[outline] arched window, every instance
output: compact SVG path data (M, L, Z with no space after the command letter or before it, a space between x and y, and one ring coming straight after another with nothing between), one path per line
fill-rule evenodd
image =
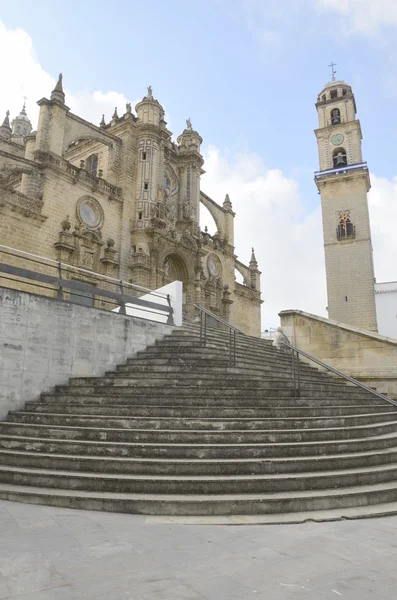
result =
M340 110L338 108L334 108L331 112L331 124L333 125L340 124L341 122Z
M16 130L16 134L20 135L19 134L21 133L21 129L20 125L17 125Z
M350 210L339 211L338 220L337 237L339 240L349 238L355 238L355 227L352 222L350 215Z
M27 134L27 127L24 127L23 134L25 137Z
M85 163L85 167L88 173L94 176L97 176L98 164L98 154L92 154L87 158Z
M165 191L170 192L171 186L171 180L167 172L165 171L164 170L163 185Z
M333 155L333 164L334 168L338 168L340 167L347 166L347 156L346 152L344 148L338 148L334 150Z

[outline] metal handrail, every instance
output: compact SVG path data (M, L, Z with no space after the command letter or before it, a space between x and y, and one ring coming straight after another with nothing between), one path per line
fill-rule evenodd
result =
M207 342L207 317L213 318L215 320L225 326L229 329L229 360L230 366L235 366L236 362L236 334L238 333L244 335L244 333L239 329L233 326L229 323L223 319L199 305L195 303L194 307L199 310L200 318L200 346L206 346Z
M69 271L79 273L102 280L118 285L120 284L120 280L97 272L54 260L52 259L0 244L0 252L9 256L25 260L53 268L57 269L61 267L63 271ZM149 293L152 295L165 299L167 298L167 294L160 292L123 280L123 285L138 291ZM19 256L20 254L24 256Z
M294 397L300 397L300 380L299 357L301 355L320 366L344 379L377 397L388 402L397 407L397 402L369 387L352 377L331 366L299 349L287 342L281 341L282 344L289 348L292 352L292 367L293 371L294 393Z
M124 289L128 282L104 276L105 282L115 285L117 291L101 288L94 284L87 282L64 277L81 272L89 274L90 278L101 279L101 274L76 268L50 259L46 262L41 262L42 257L37 257L26 252L18 251L26 256L21 257L2 250L5 246L0 245L0 253L7 254L19 259L45 266L50 269L56 269L53 275L16 266L8 263L0 262L0 278L25 285L33 286L35 290L40 289L56 292L56 300L66 301L64 291L69 290L71 296L67 301L74 303L72 297L89 298L93 303L96 298L104 304L118 307L120 315L127 315L126 305L133 305L136 310L141 310L147 313L156 314L163 314L167 319L166 324L174 325L174 311L172 307L170 295L153 292L148 290L149 294L142 297L132 295L135 291L134 286L130 284L130 288ZM166 305L146 298L152 293L156 301L158 297L166 301Z

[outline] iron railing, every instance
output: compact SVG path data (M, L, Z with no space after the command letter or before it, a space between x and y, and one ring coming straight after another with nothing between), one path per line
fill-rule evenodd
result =
M167 324L174 325L173 310L170 295L148 289L132 283L103 275L90 270L77 267L5 246L0 244L0 282L3 278L8 282L7 287L30 292L81 305L109 309L119 309L119 314L127 315L126 305L130 305L137 310L142 310L142 318L150 318L143 314L164 315ZM26 261L29 266L36 265L35 270L25 267ZM153 301L147 298L148 294L153 297ZM160 298L164 303L155 300ZM102 284L100 288L96 283Z
M194 307L199 311L200 325L200 345L205 347L207 343L207 334L208 322L212 319L216 321L219 324L226 327L229 331L229 362L230 366L235 366L236 362L236 337L237 333L244 335L242 331L232 325L223 319L199 305L195 304Z
M395 406L397 406L397 402L369 387L359 381L316 358L297 348L289 343L282 341L281 343L291 350L292 358L293 385L294 393L294 397L300 397L300 366L299 355L304 357L317 364L323 368L344 379L364 390L381 399L386 401Z

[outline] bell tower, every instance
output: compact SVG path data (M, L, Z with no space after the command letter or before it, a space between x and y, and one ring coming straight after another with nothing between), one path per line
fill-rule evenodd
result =
M362 136L360 122L356 117L356 103L351 87L343 81L335 80L333 71L333 80L327 84L318 96L316 106L318 114L319 127L315 132L318 144L320 170L315 173L315 182L321 197L329 318L367 330L377 331L376 308L375 304L373 256L367 195L371 186L367 163L363 161L361 140Z

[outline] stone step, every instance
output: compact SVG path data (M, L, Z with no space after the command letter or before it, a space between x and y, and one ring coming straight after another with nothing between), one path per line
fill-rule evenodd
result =
M152 365L146 361L141 364L119 365L115 371L109 371L109 373L116 375L124 373L133 374L143 374L151 377L160 376L165 373L170 374L184 374L194 373L198 376L211 373L216 374L232 375L257 376L265 377L271 374L276 374L281 377L292 377L292 371L286 371L286 369L269 365L254 365L249 363L245 366L238 365L234 367L226 366L218 366L214 364L207 366L192 364L176 364L172 363L164 365ZM323 373L319 372L314 376L321 379L328 379L331 381L339 381L339 379ZM313 378L313 373L308 369L306 370L302 369L301 374Z
M363 415L323 417L307 417L303 418L281 416L273 418L267 417L245 418L241 417L227 418L195 418L179 417L179 419L154 416L148 417L113 415L77 415L53 413L35 413L23 411L10 411L7 422L68 426L114 428L122 429L173 430L212 430L216 431L231 430L254 430L322 428L346 427L384 423L391 421L397 422L397 413L389 412Z
M206 394L227 391L228 393L248 390L265 391L272 390L293 391L293 380L284 378L240 379L234 379L230 377L225 380L218 378L213 379L192 377L183 379L167 377L155 379L146 378L106 377L78 377L70 379L68 386L57 386L56 390L68 387L72 389L77 387L81 390L86 389L102 389L115 390L119 393L128 392L135 390L140 393L148 390L152 392L163 394L166 387L170 393L181 391L188 396L201 390ZM369 393L357 387L342 384L301 379L301 394L312 391L321 392L326 392L331 395L337 394L373 397Z
M317 491L287 492L276 494L251 494L202 496L198 495L123 494L119 493L93 492L4 484L0 484L0 498L5 500L48 505L60 507L136 514L177 516L262 515L276 515L276 522L287 513L289 522L292 518L290 514L306 511L323 511L360 506L365 513L374 514L369 505L384 504L387 515L387 503L394 503L397 499L397 482L389 482L368 486L361 486ZM294 518L298 520L298 516L294 514Z
M330 455L324 456L256 458L202 459L127 458L118 456L74 455L39 452L31 452L24 450L10 450L0 449L0 465L36 468L89 472L158 475L212 475L210 476L269 474L336 471L340 469L349 469L392 464L397 464L397 447L394 448L369 452L362 452Z
M304 441L287 443L221 444L210 444L162 443L120 442L59 439L48 437L32 437L13 434L9 435L0 434L0 448L7 450L14 450L75 455L146 458L179 459L216 459L274 458L287 457L294 458L306 456L326 456L330 454L338 454L372 452L397 447L397 435L393 434L363 438L314 441Z
M397 433L397 421L383 422L370 425L362 425L346 427L332 427L296 429L229 430L218 431L208 430L194 430L130 429L103 427L87 427L51 425L27 423L15 423L9 421L0 423L0 434L8 435L57 438L59 439L101 441L102 440L123 442L162 443L182 443L202 445L212 444L286 443L291 442L333 440L344 438L349 439L384 435Z
M295 407L281 405L274 407L270 406L245 408L240 406L236 407L223 407L181 406L177 407L164 405L154 405L148 406L144 404L122 405L96 405L80 403L67 404L62 402L31 402L26 402L26 411L37 413L51 413L123 416L175 418L174 419L191 417L198 418L268 418L295 417L299 418L318 417L330 417L362 415L384 413L397 413L396 407L384 403L364 405L318 406L311 407L301 406Z
M137 387L157 387L171 386L181 388L192 386L196 386L222 389L230 387L234 389L256 388L261 389L273 388L273 389L286 387L293 388L293 377L259 376L251 376L244 379L225 375L221 377L211 373L183 373L183 377L178 377L174 374L162 374L155 378L142 376L128 376L124 373L113 377L78 377L70 378L69 386L85 386L90 385L98 387L107 386L112 387L120 386ZM301 389L326 389L344 392L346 388L356 390L360 388L348 386L337 381L326 381L310 378L301 377ZM367 392L359 390L362 395Z
M0 465L0 484L8 484L74 490L147 494L173 494L196 495L229 494L240 495L244 489L244 494L252 494L294 492L336 489L342 489L346 487L374 485L382 483L393 482L397 476L397 462L392 464L361 468L311 473L301 473L212 476L140 475L133 474L80 472L72 471L58 471L50 469L21 467Z
M352 394L348 395L334 393L332 398L327 392L316 392L309 396L294 398L289 390L267 390L268 393L258 390L253 390L235 393L231 391L224 393L197 393L201 390L185 392L181 390L171 390L175 393L165 393L172 391L164 389L161 394L153 393L150 389L145 393L141 392L135 393L127 388L104 388L80 387L73 393L69 387L65 386L56 393L42 393L42 402L93 405L124 405L131 406L144 404L148 406L160 405L188 408L192 406L210 407L270 408L275 408L281 405L293 407L329 407L341 405L362 406L371 405L375 400L371 397L364 398ZM379 405L388 405L386 401L379 400Z

